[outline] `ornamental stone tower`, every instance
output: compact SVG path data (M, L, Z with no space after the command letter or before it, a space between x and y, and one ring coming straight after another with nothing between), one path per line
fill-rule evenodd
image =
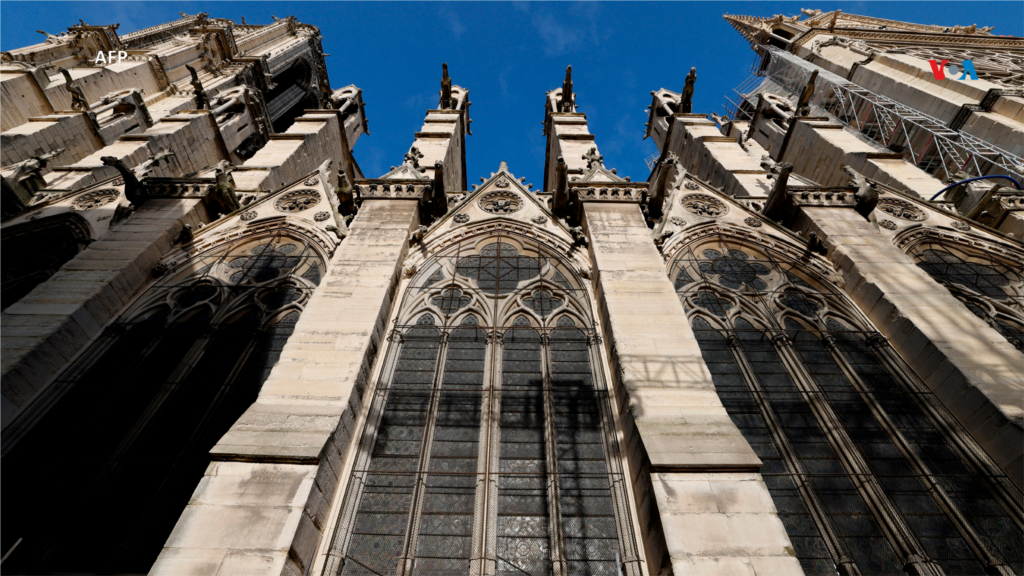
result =
M439 99L398 164L376 179L362 174L351 148L368 129L360 88L330 88L318 28L289 18L255 26L200 14L119 37L116 26L76 25L38 45L2 54L2 458L4 507L0 561L5 574L578 576L1024 574L1024 248L1022 39L991 35L991 28L927 26L807 9L802 16L725 16L762 58L724 117L693 109L699 60L675 91L655 90L645 133L660 147L647 180L617 174L577 109L571 67L545 96L543 189L534 190L505 163L470 187L466 168L470 96L442 64ZM124 56L96 64L98 51ZM958 73L930 62L951 59Z

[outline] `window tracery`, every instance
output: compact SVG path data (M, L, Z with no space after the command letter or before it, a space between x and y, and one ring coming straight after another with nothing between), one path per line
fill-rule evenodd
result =
M55 381L53 400L26 415L28 434L20 438L19 423L11 423L18 441L6 462L39 468L46 477L24 488L26 494L38 494L43 510L33 510L34 518L18 519L26 529L26 540L44 558L53 540L44 536L52 527L43 519L61 515L80 536L49 556L48 570L63 571L62 558L75 558L75 569L86 567L97 572L139 572L149 569L210 461L208 452L255 399L325 269L325 257L306 238L280 233L237 241L193 258L152 287L100 337L93 347ZM66 460L40 461L58 443L71 454ZM63 467L73 460L80 482L67 485ZM74 437L49 438L49 430L76 430ZM131 528L144 523L153 528L141 532Z
M587 293L570 267L549 249L514 237L500 236L457 246L422 267L405 294L392 345L371 408L331 546L325 574L495 574L506 576L559 574L641 574L619 452L614 436L611 408L599 366Z
M917 264L934 279L941 283L974 314L985 321L1018 349L1024 350L1024 263L1011 264L994 256L936 243L922 243L915 248Z
M910 561L946 574L1021 573L1024 568L1024 514L1021 494L859 313L838 290L793 261L723 236L687 247L673 266L673 278L720 397L729 414L764 463L761 472L806 574L902 574Z

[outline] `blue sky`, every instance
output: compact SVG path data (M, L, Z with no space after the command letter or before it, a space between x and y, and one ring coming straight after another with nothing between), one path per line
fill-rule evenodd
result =
M698 68L693 112L723 112L724 96L749 76L755 53L720 16L725 13L765 16L797 14L802 6L929 24L996 25L995 34L1024 36L1024 5L1020 2L643 2L628 3L468 2L20 2L3 0L0 15L0 49L7 50L43 41L37 29L56 34L81 19L91 24L121 23L120 34L178 18L178 11L199 12L253 24L291 15L321 28L332 87L354 84L363 89L372 134L361 138L354 151L366 177L378 177L400 161L422 124L425 110L436 105L442 62L447 62L454 83L470 89L474 135L466 140L469 184L493 172L504 159L514 173L541 187L545 142L542 131L544 92L560 86L566 66L572 64L579 111L585 113L607 165L640 181L649 175L643 158L657 152L651 140L641 140L651 91L663 87L678 91L691 65Z

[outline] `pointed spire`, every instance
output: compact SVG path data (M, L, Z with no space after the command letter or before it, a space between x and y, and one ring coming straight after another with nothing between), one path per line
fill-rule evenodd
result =
M746 39L753 47L758 44L758 36L762 31L761 22L768 19L749 16L735 15L724 14L723 18Z

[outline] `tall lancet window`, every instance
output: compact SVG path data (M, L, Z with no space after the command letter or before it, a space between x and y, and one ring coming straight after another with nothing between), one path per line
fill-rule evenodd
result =
M372 403L330 549L326 574L363 575L641 575L638 550L608 392L604 379L588 294L572 270L548 247L504 235L455 247L430 262L413 281L405 296Z
M1024 350L1024 262L1007 257L1001 258L994 254L985 254L955 245L925 242L914 248L918 266L944 285L976 315L997 330L1008 341L1020 350Z
M777 253L726 236L702 239L680 251L671 272L720 398L729 414L763 462L761 473L807 575L976 574L1021 574L1024 570L1024 513L1022 495L862 315L820 272Z
M53 384L47 397L31 405L4 433L4 466L33 472L5 476L5 488L37 502L27 517L4 516L13 536L24 539L17 554L11 555L12 570L30 572L143 573L151 567L209 463L209 450L253 402L325 270L326 257L315 240L291 232L243 239L199 255L172 271L152 287ZM75 538L53 538L54 518Z

